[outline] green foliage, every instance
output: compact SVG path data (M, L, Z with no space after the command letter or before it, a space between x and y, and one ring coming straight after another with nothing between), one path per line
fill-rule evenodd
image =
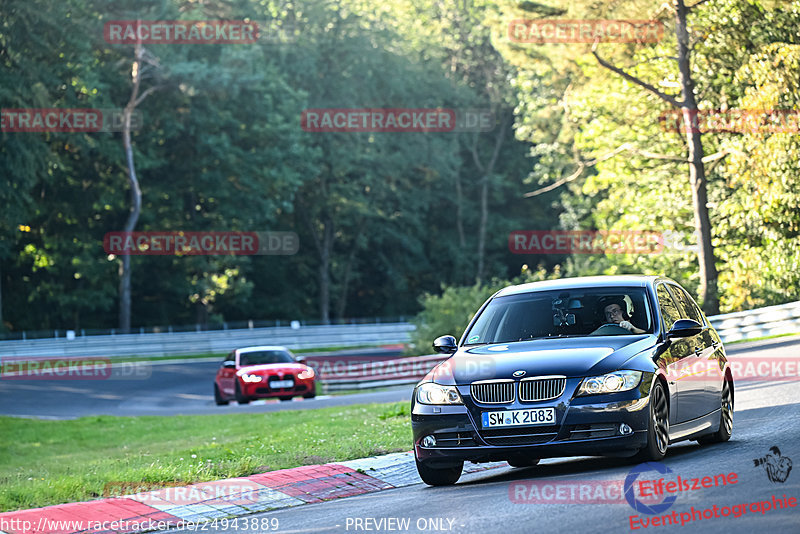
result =
M442 285L440 294L425 293L420 299L422 310L411 320L417 330L413 331L409 352L413 354L432 354L431 344L435 338L445 335L452 335L459 339L469 323L485 301L495 293L506 286L529 283L538 281L557 279L561 276L561 269L557 266L550 273L540 266L534 270L523 264L521 273L512 280L494 279L486 283L477 283L470 286L452 286Z
M440 295L426 293L421 297L420 302L423 309L412 321L416 328L413 334L410 350L417 354L432 354L431 344L435 338L444 335L453 335L458 339L461 335L472 318L485 300L507 284L498 280L494 280L488 284L477 283L471 286L442 286L442 291Z
M648 0L574 1L474 0L470 2L334 0L235 0L228 2L63 0L7 0L0 4L0 103L3 108L46 107L120 108L130 96L131 45L110 45L102 39L103 22L115 19L241 19L289 26L292 41L264 39L253 45L147 45L160 67L148 71L144 87L161 86L138 106L145 120L132 139L144 203L137 230L277 230L298 232L301 246L296 256L220 257L133 257L133 321L136 326L258 319L409 315L429 304L418 296L463 286L465 307L425 337L460 332L494 283L475 286L480 234L486 235L484 280L514 278L532 258L510 254L506 239L513 230L581 229L656 230L682 245L659 254L533 257L548 274L561 264L563 275L641 272L668 275L694 289L699 285L693 219L683 136L662 129L657 116L667 107L662 101L598 65L588 44L534 45L509 40L508 21L519 18L660 19L667 27L661 43L599 44L602 56L667 92L677 91L672 13ZM115 328L120 261L102 250L104 233L120 230L131 206L119 133L0 133L0 329ZM703 135L705 155L725 154L707 166L710 214L717 253L723 311L795 300L799 287L798 133L752 134L715 132ZM798 108L800 0L713 0L692 11L693 75L702 109ZM492 173L482 172L500 131L471 134L313 133L300 129L300 113L308 107L420 107L493 108L498 119L512 118ZM521 194L564 180L583 162L602 157L624 145L630 148L585 169L581 175L548 193L526 199ZM424 353L433 338L416 341ZM488 217L481 218L484 190Z

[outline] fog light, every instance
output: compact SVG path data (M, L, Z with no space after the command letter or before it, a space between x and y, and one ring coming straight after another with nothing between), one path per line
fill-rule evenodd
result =
M436 441L434 437L435 436L429 435L423 438L422 442L422 446L428 448L437 446L436 445Z
M631 427L625 423L623 423L619 425L619 430L621 434L626 435L633 433L633 431Z

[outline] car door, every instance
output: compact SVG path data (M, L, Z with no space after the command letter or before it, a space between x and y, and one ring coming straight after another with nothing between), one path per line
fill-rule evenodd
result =
M684 317L694 320L701 324L704 328L702 333L696 337L693 349L697 360L695 367L701 373L694 376L703 380L703 386L703 415L710 413L720 407L720 400L722 385L722 377L721 372L717 372L719 369L717 353L722 351L720 343L712 336L712 332L704 316L695 302L685 289L670 285L672 291L684 312Z
M679 389L676 377L680 376L680 370L686 363L688 355L688 345L682 339L674 339L669 342L667 350L660 357L666 367L665 371L669 377L668 384L670 399L670 406L669 421L671 425L683 421L679 417L680 406L682 401L679 394ZM656 290L661 319L661 326L662 332L666 333L680 317L680 311L672 296L664 283L659 283Z
M708 397L705 390L707 370L705 356L709 356L704 351L703 333L694 336L672 340L676 345L680 345L680 350L683 357L680 367L680 372L675 378L679 397L678 418L682 423L708 414ZM674 301L679 318L698 320L684 306L683 289L673 284L665 284L669 289ZM702 325L703 321L697 321Z

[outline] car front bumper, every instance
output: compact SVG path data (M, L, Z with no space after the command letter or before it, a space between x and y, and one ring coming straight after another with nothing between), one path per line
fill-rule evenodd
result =
M468 396L468 388L458 387L466 405L437 406L425 405L412 401L412 424L415 451L418 461L435 460L439 463L466 460L475 462L500 461L515 457L539 458L590 455L630 456L646 445L649 419L649 395L640 388L620 393L570 398L559 398L552 401L509 405L498 409L555 408L557 425L548 426L521 426L498 429L481 429L480 412L498 410L497 406L480 406L472 403ZM422 446L423 437L431 435L437 440L436 446ZM621 428L624 422L630 432L625 434Z
M266 379L262 382L250 383L239 382L243 394L249 398L272 398L293 396L300 395L307 395L315 391L314 378L304 379L298 379L295 377L293 387L272 389L269 385Z

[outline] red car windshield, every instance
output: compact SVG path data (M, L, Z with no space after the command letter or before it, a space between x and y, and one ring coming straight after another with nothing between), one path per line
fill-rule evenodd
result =
M265 351L257 351L241 353L240 356L240 366L286 363L294 363L295 361L293 357L286 351L269 350Z

